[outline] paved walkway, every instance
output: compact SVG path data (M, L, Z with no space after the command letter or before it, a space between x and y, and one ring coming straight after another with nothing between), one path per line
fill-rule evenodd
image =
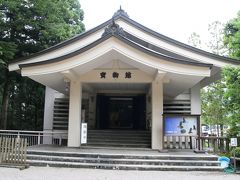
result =
M22 170L11 168L0 168L0 180L80 180L78 179L87 180L158 180L162 179L163 180L240 180L240 175L232 174L226 174L219 172L185 172L153 171L125 171L109 170L87 169L62 168L41 167L31 167L28 169Z

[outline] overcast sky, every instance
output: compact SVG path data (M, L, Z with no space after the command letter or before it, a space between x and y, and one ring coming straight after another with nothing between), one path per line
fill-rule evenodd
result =
M130 18L160 33L180 41L187 43L188 39L192 32L199 34L203 42L206 42L208 38L208 25L212 22L217 20L223 23L225 23L229 20L237 16L237 13L240 9L240 0L80 0L80 3L85 14L84 19L84 23L87 30L94 27L107 20L111 18L114 13L118 10L121 4L123 10L124 9L130 17Z

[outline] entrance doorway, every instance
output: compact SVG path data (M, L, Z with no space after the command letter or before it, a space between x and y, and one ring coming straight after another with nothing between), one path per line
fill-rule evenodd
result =
M146 128L146 96L144 95L130 96L109 96L100 94L98 95L97 96L97 107L96 112L97 110L96 117L97 125L97 129L126 129L145 130Z

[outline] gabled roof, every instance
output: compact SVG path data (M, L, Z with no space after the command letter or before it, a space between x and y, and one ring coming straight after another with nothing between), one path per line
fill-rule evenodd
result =
M111 24L105 28L105 30L103 34L102 33L102 37L91 43L75 51L62 56L44 61L37 62L25 64L20 64L20 68L41 65L58 62L78 55L94 47L103 42L111 37L114 37L123 42L143 52L155 57L172 62L176 63L192 65L200 66L205 67L212 67L212 64L203 63L198 61L187 58L168 51L155 46L149 43L142 41L138 38L125 32L119 25L115 23L114 19L113 19Z
M207 57L216 58L217 60L238 65L240 64L240 61L230 58L221 56L204 51L180 42L168 37L163 35L148 28L129 18L126 12L120 8L113 16L112 19L109 20L92 29L82 33L70 39L51 47L39 52L26 57L21 58L11 62L12 63L20 62L28 59L36 57L41 55L58 49L77 41L85 37L90 35L103 28L111 25L113 21L120 19L128 23L136 28L141 30L159 39L167 42L179 47ZM178 63L186 63L198 65L202 66L202 65L211 67L211 64L202 63L197 61L180 55L166 50L144 41L126 32L125 33L125 37L117 35L113 35L117 38L131 45L137 48L144 48L146 52L155 51L150 53L153 55L154 54L166 58L173 60L178 61ZM78 50L67 55L62 56L57 58L51 59L52 62L81 52L91 47L95 44L97 44L106 39L102 37L94 42ZM34 65L40 64L44 62L39 62L35 63L30 63L29 65ZM21 65L22 67L27 65ZM47 60L49 61L45 61L48 62L51 60Z

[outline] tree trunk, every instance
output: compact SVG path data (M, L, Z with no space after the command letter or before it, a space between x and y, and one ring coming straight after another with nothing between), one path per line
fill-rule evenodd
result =
M217 124L217 137L221 136L220 135L219 128L219 124Z
M224 134L223 133L223 124L220 125L221 136L222 138Z
M1 129L6 129L7 127L7 120L8 110L9 94L10 81L10 77L9 77L10 75L8 70L6 68L5 73L5 79L3 93L2 102L1 117Z

